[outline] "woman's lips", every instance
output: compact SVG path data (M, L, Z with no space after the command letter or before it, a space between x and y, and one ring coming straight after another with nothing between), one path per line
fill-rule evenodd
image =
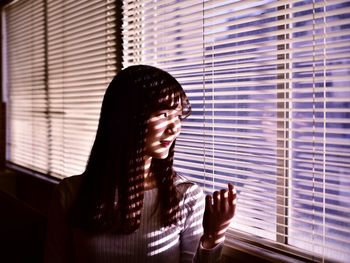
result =
M169 147L172 143L172 141L163 140L159 142L161 143L160 144L164 147Z

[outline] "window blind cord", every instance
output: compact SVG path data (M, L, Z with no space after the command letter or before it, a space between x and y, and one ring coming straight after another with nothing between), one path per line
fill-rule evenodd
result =
M214 67L215 63L215 36L213 36L212 39L212 44L211 51L212 49L211 60L211 68L212 66L211 73L212 97L211 96L212 102L212 136L211 134L212 142L212 184L213 188L212 188L214 191L215 179L215 153L215 135L214 137L215 131L215 75L214 77L215 73ZM205 15L204 18L205 20Z
M161 44L163 41L163 34L165 33L158 33L162 36L159 37L157 33L159 31L157 30L156 29L155 38L160 40ZM157 23L157 27L156 27L158 30L158 24L162 24L160 26L160 32L163 32L163 28L164 22L162 23L156 19ZM157 19L159 17L158 10L158 5L156 4L155 7L155 15ZM161 49L161 46L158 47L157 45L155 54L156 60L157 61L158 61L158 49ZM158 3L156 1L155 1L155 3ZM143 19L143 18L144 17L140 18ZM156 61L156 65L157 65L157 63ZM157 44L159 44L158 42Z
M206 161L206 112L206 85L205 64L205 23L204 19L205 15L205 0L202 0L202 66L202 72L203 92L203 127L202 131L203 143L203 160L204 180L204 190L205 190L207 186L207 182Z
M52 174L52 157L53 153L52 144L52 123L53 121L51 115L51 101L49 87L49 81L48 54L48 30L47 26L48 22L47 9L48 11L48 4L46 0L44 3L44 36L45 40L44 49L45 56L44 61L44 65L45 71L44 75L45 103L46 103L45 110L45 114L47 129L47 138L48 156L46 161L47 165L47 174L50 175Z
M32 88L30 91L31 100L30 102L31 106L31 110L30 115L31 113L31 119L34 120L34 107L33 102L34 92ZM35 159L34 155L35 153L34 146L35 142L32 141L31 144L31 163L34 164L35 164ZM35 121L31 123L31 138L35 138L34 123ZM30 77L32 82L34 78L33 75L34 73L32 67L33 69L33 60L30 61L31 71L31 75ZM33 17L30 17L30 26L31 24L30 31L32 35L33 33ZM34 54L33 46L34 44L34 40L32 37L31 42L31 53ZM33 11L33 2L30 6L31 14Z
M315 240L316 232L315 226L316 224L316 213L315 208L316 204L315 199L316 198L315 187L316 187L315 180L316 173L315 172L315 155L316 149L315 145L316 135L316 126L315 128L316 122L315 117L316 111L315 106L316 100L315 96L316 88L315 82L316 76L315 77L316 71L316 65L315 67L316 59L316 52L315 48L316 44L316 34L315 30L316 25L315 8L315 0L313 0L312 7L312 231L313 245L312 243L313 250L313 254L315 254L315 242L318 240ZM321 258L324 258L323 254Z
M326 104L327 92L327 81L326 83L327 72L327 21L326 17L327 13L327 0L324 0L323 15L323 98L324 96L323 103L323 168L322 166L323 174L323 179L322 177L323 185L323 220L322 225L323 223L322 251L323 256L322 261L324 263L325 261L325 248L326 244L325 240L326 230L326 223L325 219L326 211L326 190L325 192L326 186L325 176L326 170L326 130L327 128L326 123L327 119L326 112L327 102Z
M66 3L64 0L62 8L63 12L62 17L63 23L62 28L63 40L62 61L63 59L62 66L62 76L63 74L62 83L62 110L63 114L62 123L62 130L65 130L66 124L68 117L68 115L65 119L66 113L66 82L68 82L66 79L66 71L67 73L66 61L65 59L67 55L66 54L66 42L67 44L66 37L66 30L65 19L67 15L66 12L67 8ZM62 132L62 143L63 141L62 154L63 158L62 159L62 166L64 173L67 173L67 166L65 160L67 157L67 146L66 148L67 134L64 132Z

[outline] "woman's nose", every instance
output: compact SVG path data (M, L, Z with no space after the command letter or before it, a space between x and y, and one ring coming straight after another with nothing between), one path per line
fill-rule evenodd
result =
M173 118L169 120L168 119L168 123L166 131L171 134L173 134L177 133L180 128L180 124L181 125L179 120L177 119L179 118Z

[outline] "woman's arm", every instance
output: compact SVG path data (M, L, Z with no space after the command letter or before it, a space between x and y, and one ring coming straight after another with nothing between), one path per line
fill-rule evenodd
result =
M193 184L185 192L182 205L184 213L183 212L184 227L180 234L180 262L192 262L197 250L199 245L200 239L203 233L202 223L203 213L204 215L205 197L203 191L198 186Z
M184 214L184 228L180 236L180 244L181 254L180 261L181 263L188 262L204 263L209 262L207 263L219 262L221 258L221 253L223 245L223 242L216 244L209 248L205 247L201 241L201 237L203 237L203 217L205 206L205 196L201 188L196 185L192 185L192 186L188 188L186 192L183 200Z

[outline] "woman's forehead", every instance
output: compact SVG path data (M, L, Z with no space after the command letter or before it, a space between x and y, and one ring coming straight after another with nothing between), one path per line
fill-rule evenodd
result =
M169 112L182 112L183 108L182 105L178 104L180 105L178 105L175 107L165 107L155 110L155 113L160 112L168 111Z
M174 94L170 94L160 98L157 103L156 107L160 109L172 109L180 107L182 108L182 101L180 96Z
M158 102L161 104L169 104L171 107L175 105L175 104L179 104L181 101L180 94L176 93L172 92L174 93L168 94L163 94L158 98Z

